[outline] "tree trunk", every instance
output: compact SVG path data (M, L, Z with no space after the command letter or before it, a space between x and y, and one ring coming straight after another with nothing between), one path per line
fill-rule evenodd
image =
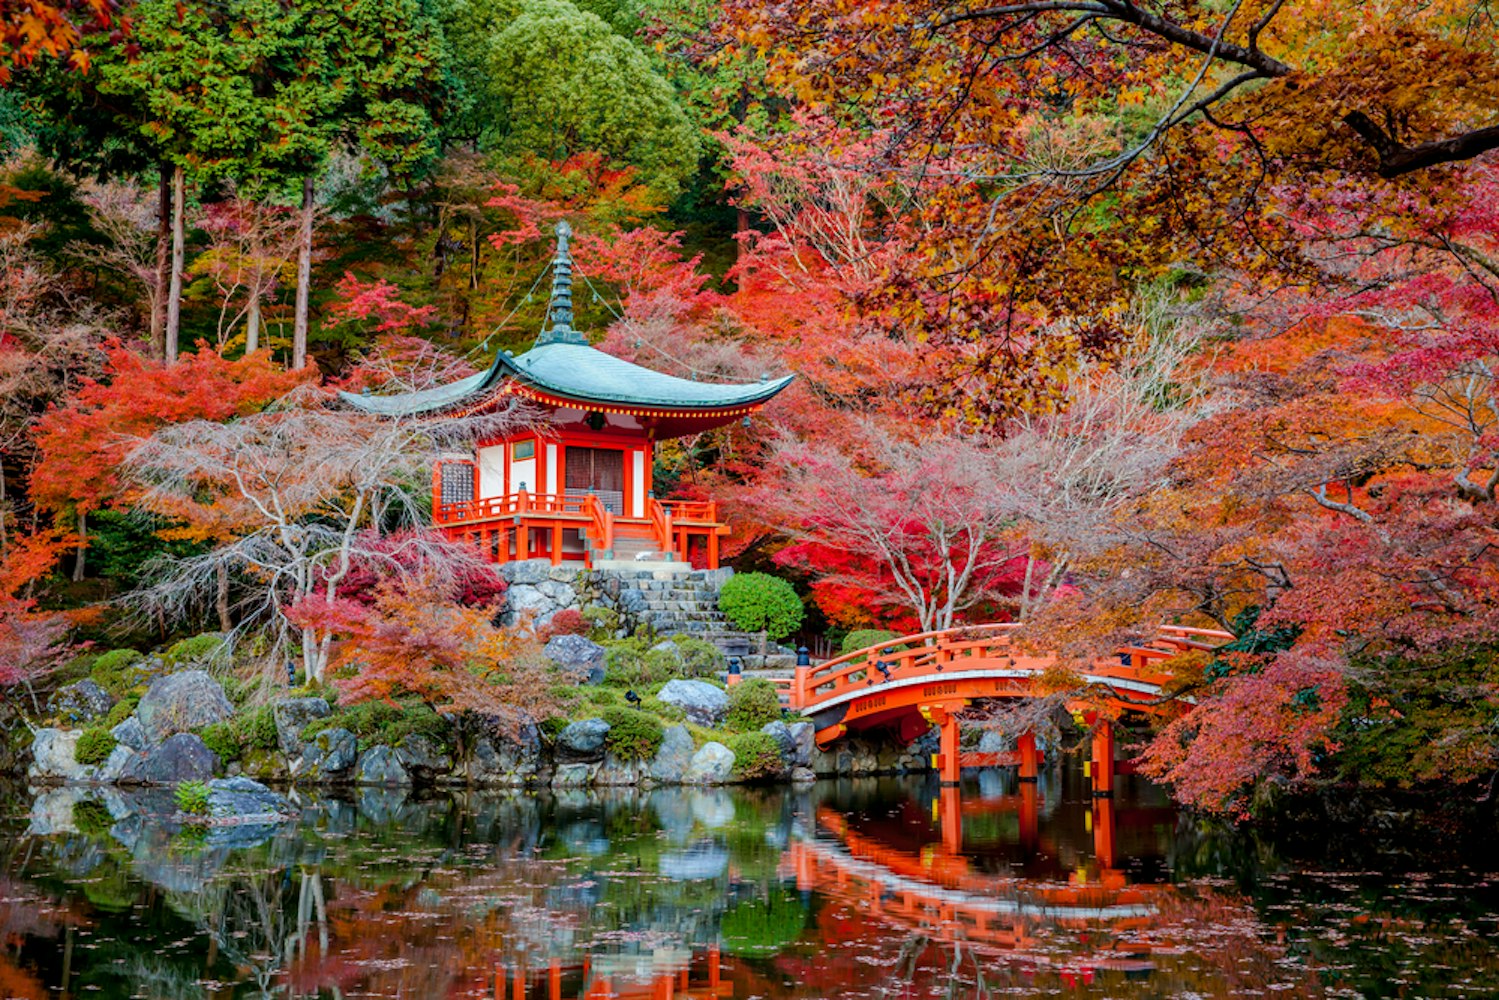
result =
M232 630L233 624L230 613L229 595L230 579L226 563L219 562L216 567L217 578L216 599L216 608L219 620L220 631L226 634Z
M314 185L312 176L308 175L304 180L297 266L297 279L291 369L301 369L306 363L313 232Z
M72 576L73 582L80 582L84 579L85 567L85 553L87 545L87 525L85 512L80 512L78 516L78 531L79 537L76 552L76 558Z
M164 334L166 302L165 292L170 278L169 274L172 207L172 174L168 164L162 163L159 172L159 193L156 268L156 286L150 320L150 334L153 356L166 361Z
M261 307L260 283L262 279L258 266L254 278L254 284L250 287L247 309L246 328L246 344L245 351L247 355L257 350L259 346L259 338L261 323L260 311Z
M184 217L185 211L185 172L181 164L174 167L172 186L172 243L171 266L166 306L166 320L163 359L168 364L176 363L179 347L180 317L185 235Z

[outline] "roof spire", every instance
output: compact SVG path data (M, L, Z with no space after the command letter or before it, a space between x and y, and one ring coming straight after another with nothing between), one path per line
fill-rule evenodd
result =
M553 279L548 314L548 326L537 342L537 346L556 343L587 344L586 336L572 328L573 315L572 302L572 260L569 249L569 240L572 234L571 226L565 220L558 223L555 230L557 239L555 255L552 264Z

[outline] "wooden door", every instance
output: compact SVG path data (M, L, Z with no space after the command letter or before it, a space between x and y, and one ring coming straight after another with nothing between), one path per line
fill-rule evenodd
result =
M624 479L624 455L622 450L614 449L567 446L565 458L565 490L568 497L583 497L591 491L598 496L606 508L617 515L623 513Z

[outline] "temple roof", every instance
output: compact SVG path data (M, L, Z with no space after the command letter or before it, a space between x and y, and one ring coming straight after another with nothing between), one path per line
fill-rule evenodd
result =
M617 358L588 345L585 336L571 328L571 260L568 250L569 227L563 222L558 227L558 251L553 263L553 284L548 327L532 349L516 357L506 350L497 355L489 370L436 388L384 396L340 393L349 405L376 416L401 416L425 414L478 403L508 379L560 402L575 402L583 409L592 404L688 411L730 409L755 406L771 399L792 381L793 376L753 383L707 383L666 374Z

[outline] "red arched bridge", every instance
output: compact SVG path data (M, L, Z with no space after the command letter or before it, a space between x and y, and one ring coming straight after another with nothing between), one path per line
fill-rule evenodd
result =
M1043 689L1043 677L1062 664L1057 655L1028 652L1015 639L1018 623L997 623L909 635L858 650L817 665L796 667L795 677L779 681L784 703L814 721L817 744L824 746L851 732L882 727L894 728L902 740L914 740L934 724L941 728L941 752L936 763L944 783L956 783L961 766L1019 765L1022 779L1034 779L1041 758L1031 734L1020 737L1017 750L1008 754L959 753L956 713L977 700L1039 697L1050 692ZM1162 698L1172 678L1162 662L1187 651L1210 650L1234 638L1229 632L1162 624L1148 641L1121 647L1074 673L1110 708L1157 714L1190 711L1190 700ZM1096 791L1109 792L1116 769L1112 727L1103 723L1095 726L1091 773Z

